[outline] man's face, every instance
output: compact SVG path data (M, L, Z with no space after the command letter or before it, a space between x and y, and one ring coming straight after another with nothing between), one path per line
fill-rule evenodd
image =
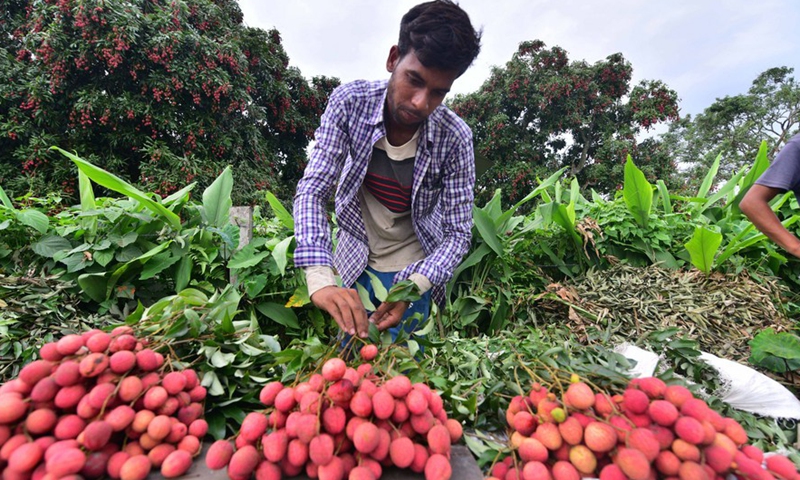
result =
M401 58L397 46L393 46L387 60L387 70L392 73L388 85L385 117L387 129L395 129L405 131L413 131L441 104L457 76L457 72L427 67L420 62L413 49Z

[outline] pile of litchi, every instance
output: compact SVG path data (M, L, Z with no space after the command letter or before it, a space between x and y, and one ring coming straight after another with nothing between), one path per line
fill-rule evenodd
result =
M575 378L560 398L543 385L535 383L528 395L513 397L506 411L513 454L492 466L489 477L493 480L574 479L597 477L603 480L674 478L685 480L713 480L732 476L743 479L769 479L800 480L796 466L784 455L766 455L758 448L748 444L748 437L743 427L734 419L723 417L682 385L669 385L654 376L632 380L622 394L610 395L594 390L586 383Z
M384 468L395 467L423 474L427 480L449 480L452 474L450 462L451 445L462 437L462 425L457 421L447 417L441 396L424 383L412 383L406 375L378 375L369 363L362 363L356 368L350 367L341 358L331 358L324 362L320 371L295 384L285 384L275 381L263 386L259 400L268 408L247 414L234 440L219 440L210 447L206 457L207 466L212 470L226 468L231 480L247 480L254 474L258 480L275 480L304 473L310 477L322 480L375 480L381 477ZM365 345L361 350L361 359L372 360L378 352L374 345Z

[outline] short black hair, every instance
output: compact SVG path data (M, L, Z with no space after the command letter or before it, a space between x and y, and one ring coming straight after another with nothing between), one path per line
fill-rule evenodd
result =
M467 14L461 7L449 0L435 0L415 6L402 17L398 45L398 49L401 57L413 50L421 63L427 67L453 71L457 71L459 76L465 72L477 56L480 50L481 32L474 29Z

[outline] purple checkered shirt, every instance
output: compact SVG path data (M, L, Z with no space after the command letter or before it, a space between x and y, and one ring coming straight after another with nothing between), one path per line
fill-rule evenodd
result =
M298 184L294 202L296 248L294 254L294 264L301 268L318 265L334 267L342 279L343 285L351 287L367 266L369 249L358 193L364 179L374 144L386 134L383 118L387 81L356 81L337 88L332 94L315 135L315 144L303 177ZM415 159L412 190L412 223L426 257L405 267L394 278L395 283L406 279L413 273L424 275L431 283L433 300L443 305L445 285L470 247L475 176L472 132L465 122L442 104L423 123ZM336 185L335 210L338 225L337 246L334 254L325 205Z

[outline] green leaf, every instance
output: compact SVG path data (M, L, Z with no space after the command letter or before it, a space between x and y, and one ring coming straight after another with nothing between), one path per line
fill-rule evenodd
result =
M37 210L31 209L24 209L26 210L17 211L17 220L21 223L34 229L43 234L47 231L49 224L49 219L45 214Z
M493 220L485 210L474 207L473 210L473 215L474 223L480 235L480 237L498 256L502 256L504 252L502 244L498 238L497 228Z
M762 173L769 167L768 150L768 146L766 141L762 141L756 159L746 175L742 180L739 186L739 190L733 202L732 211L738 215L740 212L739 205L742 199Z
M365 308L369 312L373 312L377 309L372 301L371 301L369 293L364 286L359 283L356 283L355 286L360 299Z
M146 280L152 278L179 261L181 257L174 256L169 252L165 252L155 256L147 262L139 277L140 280Z
M173 210L175 206L185 203L189 198L190 193L198 183L194 182L164 198L162 201L162 204L169 208Z
M644 227L648 226L650 212L652 207L653 191L652 185L647 181L643 172L634 164L630 155L628 155L624 170L624 180L623 195L625 202L638 224Z
M300 328L296 314L293 310L277 303L271 302L264 302L256 305L256 309L265 316L282 325L291 328L296 329Z
M107 280L105 277L105 273L94 273L90 274L83 274L78 277L78 283L82 290L94 301L98 303L101 303L107 299Z
M233 184L233 179L230 165L228 166L203 193L203 218L208 224L215 227L222 228L230 222L229 215L232 204L231 195Z
M271 192L267 191L266 194L266 198L273 211L276 218L288 229L293 232L294 230L294 221L292 216L275 196Z
M713 185L714 180L717 174L722 156L721 152L716 158L711 167L707 173L700 187L696 196L700 198L705 198L708 193Z
M418 285L411 280L406 279L393 285L389 291L385 301L390 303L399 301L412 302L419 300L421 296Z
M666 185L663 180L657 180L657 186L662 204L663 208L665 214L669 214L673 213L673 210L668 190Z
M259 264L263 260L271 255L271 252L267 251L263 251L256 253L256 246L252 243L250 243L234 254L229 261L227 266L231 269L239 269L252 267Z
M4 189L0 186L0 202L7 208L11 210L15 210L11 201L7 195Z
M73 161L78 167L82 171L93 181L99 185L121 194L125 195L138 201L146 208L162 218L175 230L180 230L181 226L180 218L173 212L169 210L161 204L154 201L143 192L116 176L58 147L53 146L50 150L57 150L65 156Z
M282 240L277 244L272 252L272 255L275 260L279 270L282 276L285 275L286 268L288 261L289 250L294 239L293 235Z
M366 272L370 280L371 285L373 293L375 297L378 301L383 302L387 300L388 292L379 278L373 273L368 270Z
M107 250L95 251L93 254L93 258L96 263L102 266L107 266L110 261L114 258L114 253L111 249Z
M78 171L79 185L79 190L81 210L84 211L90 211L96 208L95 198L89 177L81 170Z
M787 332L776 333L772 328L768 328L755 336L749 343L751 350L751 354L750 361L756 365L767 367L776 372L782 373L788 370L787 366L787 362L796 362L800 361L800 337L791 333Z
M714 258L722 241L722 234L703 227L696 227L696 228L691 240L685 245L690 254L692 264L697 268L707 274L712 270Z
M53 258L56 253L72 249L71 243L65 238L55 235L49 235L44 237L43 237L31 245L32 250L39 255L50 258Z
M216 440L226 439L226 419L221 413L212 410L205 415L205 418L208 424L208 429L207 433L212 436Z
M175 285L176 293L181 291L187 287L191 279L191 275L193 264L191 256L187 254L182 257L177 267L177 270L175 276Z

